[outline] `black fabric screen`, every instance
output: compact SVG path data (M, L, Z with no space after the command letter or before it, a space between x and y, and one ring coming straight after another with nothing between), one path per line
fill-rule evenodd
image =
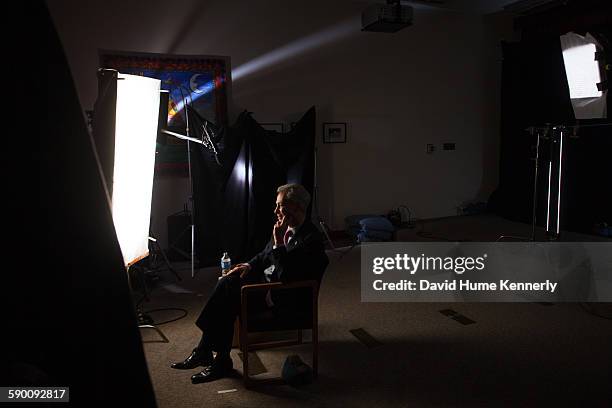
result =
M109 202L92 140L88 133L82 109L58 35L45 5L40 5L35 16L42 16L41 24L34 25L45 34L41 48L47 66L44 78L47 82L46 95L41 99L43 118L37 133L38 140L31 149L37 151L34 166L38 166L37 198L31 199L38 207L30 212L22 212L28 224L19 226L30 236L22 243L29 257L17 257L19 266L6 275L16 276L18 281L10 287L16 304L8 309L17 326L4 330L9 343L4 348L10 355L6 365L2 365L9 373L2 385L29 386L69 386L71 406L107 407L117 403L118 398L128 406L155 407L156 403L146 363L125 267L115 233Z
M196 253L201 266L217 264L223 252L228 251L233 263L244 261L263 248L270 238L274 221L273 213L277 186L288 183L301 183L312 195L314 179L314 156L315 108L311 107L288 133L280 133L262 128L248 112L243 112L233 126L220 129L217 137L220 166L209 148L197 144L191 151L195 216Z

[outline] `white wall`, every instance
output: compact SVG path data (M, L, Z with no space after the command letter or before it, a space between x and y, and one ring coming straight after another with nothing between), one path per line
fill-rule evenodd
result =
M347 0L338 1L290 2L280 0L239 2L180 0L169 3L157 0L137 2L111 0L94 4L73 0L50 0L48 4L64 45L84 110L91 109L96 97L97 49L108 49L147 52L230 56L234 70L252 60L321 32L325 33L319 45L236 80L232 85L232 118L243 109L251 111L259 122L295 122L312 104L317 107L317 133L321 217L335 229L342 229L344 216L363 212L384 213L395 206L406 205L420 218L454 215L458 205L467 200L486 200L496 186L498 179L500 39L504 33L511 33L508 17L488 18L462 13L415 10L414 25L394 34L360 32L359 14L367 3ZM153 206L154 226L165 247L165 217L182 209L188 195L186 179L156 180ZM346 122L348 126L348 144L320 144L322 122ZM456 142L457 151L441 151L443 142ZM426 154L427 143L435 143L437 151L431 155ZM337 39L330 34L335 29L342 31Z

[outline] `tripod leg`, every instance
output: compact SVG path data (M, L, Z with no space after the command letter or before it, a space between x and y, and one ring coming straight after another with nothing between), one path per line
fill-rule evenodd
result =
M161 342L165 343L169 343L169 340L165 335L159 328L154 325L146 324L142 325L140 325L137 327L142 328L146 328L155 330L160 336L163 340Z
M139 266L136 266L136 273L140 281L143 288L144 296L143 295L143 300L148 301L150 300L148 293L149 291L146 282L145 273L143 268Z
M191 230L191 225L187 226L183 230L175 239L170 245L169 248L172 249L178 253L185 258L190 260L191 258L190 254L184 251L180 248L179 249L177 245L179 241L183 236L186 232Z
M181 278L171 265L166 255L164 250L161 247L157 241L155 243L158 251L160 252L165 263L169 270L174 274L178 281L179 281L183 280Z
M352 244L349 249L342 253L339 259L340 260L352 250L358 243L359 242L356 242Z

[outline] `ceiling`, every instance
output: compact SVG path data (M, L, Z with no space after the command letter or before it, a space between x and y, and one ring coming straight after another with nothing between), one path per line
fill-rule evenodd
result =
M547 3L556 3L560 0L401 0L402 4L410 5L416 9L430 9L428 10L442 9L451 10L466 13L484 15L503 11L507 6L509 10L519 13L540 6ZM373 1L361 0L364 4L377 2L384 3L384 0L371 0Z

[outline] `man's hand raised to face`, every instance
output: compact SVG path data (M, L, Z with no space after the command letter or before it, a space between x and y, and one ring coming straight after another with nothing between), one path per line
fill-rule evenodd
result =
M285 215L276 222L273 228L274 245L279 246L284 245L284 235L287 230L289 224L290 216Z

